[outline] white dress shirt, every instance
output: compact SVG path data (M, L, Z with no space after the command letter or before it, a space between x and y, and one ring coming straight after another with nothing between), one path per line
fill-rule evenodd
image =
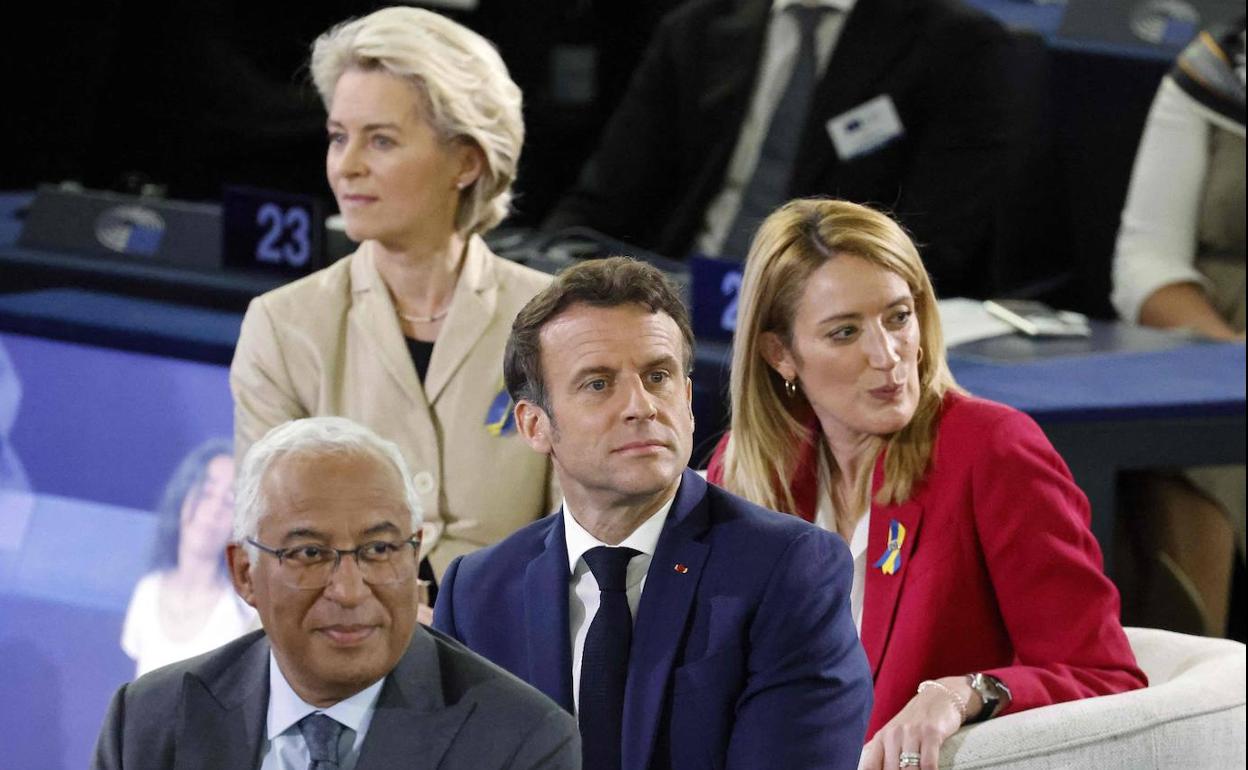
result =
M707 208L701 230L695 242L697 250L704 255L719 255L725 240L739 209L743 192L753 174L771 119L791 75L799 47L800 35L797 19L783 12L790 6L801 4L828 7L838 12L823 13L816 31L816 60L819 79L826 68L846 19L857 0L774 0L754 92L720 191Z
M305 702L295 693L281 671L271 651L269 665L269 697L266 726L266 745L262 753L261 770L306 770L310 762L309 752L298 724L304 717L320 711L344 726L338 742L340 762L340 770L353 770L369 727L384 680L379 680L360 692L327 708L321 709Z
M587 531L576 521L564 500L563 515L569 562L569 626L572 648L572 675L574 706L579 709L579 684L584 644L590 625L599 607L600 595L599 585L582 556L590 549L608 544L601 542ZM626 573L626 594L630 612L635 617L649 567L661 533L673 501L674 495L617 546L636 549L641 553L630 560Z
M862 617L865 592L866 556L870 517L870 504L859 520L848 543L853 561L853 573L850 598L851 602L851 613L856 629L861 637ZM839 534L829 491L829 474L825 460L820 457L818 481L819 493L815 521L816 525L828 531Z
M1134 162L1133 170L1116 243L1111 300L1122 318L1137 323L1141 308L1152 294L1168 285L1191 283L1210 289L1209 280L1194 266L1200 245L1213 234L1221 241L1230 230L1216 219L1218 211L1202 211L1213 174L1238 174L1241 196L1243 187L1243 166L1211 168L1211 132L1226 131L1239 137L1241 155L1245 129L1200 104L1167 76L1161 83L1155 96ZM1243 197L1236 207L1226 206L1238 220L1239 240L1243 238ZM1215 225L1202 233L1205 225Z

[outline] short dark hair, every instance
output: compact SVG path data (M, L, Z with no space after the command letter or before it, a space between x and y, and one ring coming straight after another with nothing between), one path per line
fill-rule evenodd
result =
M515 318L504 354L505 383L512 401L528 400L550 413L541 362L540 334L543 327L562 312L577 304L606 308L635 304L644 306L654 313L664 312L676 323L684 340L684 373L687 377L693 370L694 340L688 312L680 296L680 291L660 270L642 261L627 257L618 256L581 262L562 271L551 284L529 301Z

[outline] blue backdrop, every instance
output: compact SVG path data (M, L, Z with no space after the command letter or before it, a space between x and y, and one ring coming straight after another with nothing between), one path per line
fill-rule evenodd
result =
M232 434L231 404L225 367L0 333L0 746L4 746L6 768L86 768L109 699L118 686L134 677L134 663L119 648L122 622L134 583L150 569L156 519L153 511L167 481L184 455L207 438Z

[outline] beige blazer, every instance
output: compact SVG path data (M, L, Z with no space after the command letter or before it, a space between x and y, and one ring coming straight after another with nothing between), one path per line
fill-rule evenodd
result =
M334 414L358 421L398 444L411 468L424 513L424 550L439 577L455 557L495 542L550 511L559 499L548 459L528 448L510 425L500 433L490 420L510 411L502 380L503 351L514 316L552 277L495 256L476 235L470 241L448 315L437 339L423 386L417 376L388 291L376 269L370 242L330 267L254 299L246 314L229 375L235 406L235 451L238 458L269 429L289 419Z

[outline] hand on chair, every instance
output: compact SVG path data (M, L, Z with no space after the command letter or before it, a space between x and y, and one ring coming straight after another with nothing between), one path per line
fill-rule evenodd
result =
M896 768L918 767L922 770L937 770L941 744L961 727L968 715L976 714L981 706L980 700L961 677L947 677L924 685L899 712L874 735L864 748L859 766L860 770L892 770Z

